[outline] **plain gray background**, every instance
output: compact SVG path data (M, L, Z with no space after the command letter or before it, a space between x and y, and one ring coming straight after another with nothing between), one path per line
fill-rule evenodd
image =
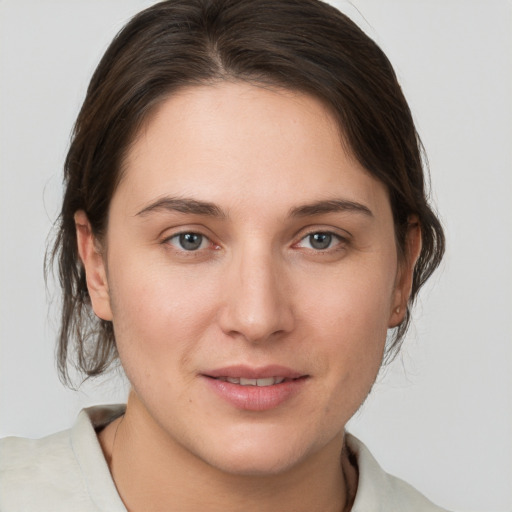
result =
M512 511L512 233L512 2L504 0L356 0L334 2L380 44L394 65L412 109L430 159L434 199L446 229L448 249L444 264L424 290L415 312L415 320L400 357L381 375L372 395L348 428L366 443L386 470L403 477L439 504L458 511ZM141 0L0 0L0 434L38 437L70 426L79 409L88 404L123 401L128 388L118 375L84 384L77 393L61 387L52 362L58 311L48 307L53 285L46 293L42 268L47 235L59 209L61 172L71 130L92 71L113 36L130 16L153 2Z

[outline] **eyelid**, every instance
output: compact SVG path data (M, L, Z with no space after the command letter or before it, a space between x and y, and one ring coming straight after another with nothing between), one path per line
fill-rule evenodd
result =
M192 233L200 235L209 239L213 240L215 237L211 230L202 224L190 223L192 224L184 224L168 225L157 234L157 238L162 242L166 241L173 237L181 234Z
M189 253L189 254L201 252L210 248L219 249L221 245L217 242L215 242L211 234L206 234L207 230L203 227L195 225L191 225L189 226L181 226L164 230L160 235L160 243L165 245L165 244L170 246L178 252L183 253ZM195 234L200 236L208 242L207 247L202 248L192 251L188 251L172 243L171 240L185 234Z
M294 238L298 241L302 240L306 237L316 233L322 233L329 234L335 236L341 240L348 242L352 239L353 235L348 231L344 229L332 226L318 225L309 225L301 229Z
M206 236L199 233L188 231L184 231L186 232L177 233L167 238L166 243L170 244L177 250L187 252L198 252L201 250L206 248L211 243L210 239ZM201 238L201 242L198 248L194 249L188 250L180 245L180 238L184 235L196 235ZM173 243L173 240L176 240L177 244ZM206 247L202 247L205 245L206 243Z
M159 236L160 243L170 245L180 252L189 252L187 253L199 252L209 248L220 249L222 246L211 233L211 231L203 226L193 225L181 225L172 228L168 228L162 231ZM295 248L304 240L310 236L318 233L327 234L340 241L336 246L349 244L352 237L351 233L343 229L331 226L312 226L310 225L302 228L294 237L294 242L290 245ZM184 234L198 234L209 242L208 246L194 251L189 251L169 242ZM309 249L316 252L320 252L334 250L335 247L324 249Z
M312 236L316 234L322 234L330 236L338 241L337 245L346 241L343 237L333 232L323 231L313 231L303 236L294 246L297 246ZM307 247L317 252L332 250L335 247L329 247L325 249L316 249L312 247Z

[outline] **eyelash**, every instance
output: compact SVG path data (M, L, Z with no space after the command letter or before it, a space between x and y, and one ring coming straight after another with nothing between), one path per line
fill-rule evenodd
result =
M209 246L214 249L218 249L220 247L211 241L209 237L201 233L193 231L183 231L175 234L165 239L163 242L172 246L180 253L191 253L189 254L197 253L201 251L201 249L205 249L208 247L200 247L207 242ZM197 248L193 249L187 249L183 247L183 243L188 243L184 238L188 236L193 236L201 238L200 244ZM177 240L177 244L172 243L173 240Z
M315 230L305 234L293 247L300 247L304 241L309 241L309 247L304 247L309 251L317 253L322 253L333 252L345 246L348 240L338 234L331 231ZM193 231L183 231L175 234L165 239L163 243L173 246L178 252L191 254L198 253L202 250L209 247L201 247L207 242L211 249L219 249L220 247L212 242L209 237L201 233ZM321 237L326 237L328 243L326 248L316 248L311 245L315 244L311 238L319 235L320 239L315 241L322 243ZM194 242L186 239L186 237L196 237L200 238L199 245L195 248L184 248L184 243L192 243ZM333 247L332 242L337 242ZM176 239L176 243L171 242Z
M331 231L316 230L310 232L303 236L297 244L293 244L295 248L305 241L309 240L310 247L305 248L317 253L321 253L332 252L338 250L346 244L348 240L338 234ZM327 237L328 241L328 246L324 248L316 248L311 246L312 238L319 235L322 237ZM334 246L330 245L334 242L338 242Z

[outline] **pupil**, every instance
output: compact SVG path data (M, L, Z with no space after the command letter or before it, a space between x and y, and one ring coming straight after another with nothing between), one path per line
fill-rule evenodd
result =
M202 235L194 233L184 233L179 236L180 245L185 249L190 251L197 250L201 246L202 240Z
M318 249L324 249L328 248L331 242L332 238L331 234L325 233L316 233L310 236L310 243L313 248Z

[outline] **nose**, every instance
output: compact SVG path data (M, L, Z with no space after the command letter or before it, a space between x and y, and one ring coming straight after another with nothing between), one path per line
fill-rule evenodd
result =
M223 307L220 313L220 324L222 331L233 337L242 338L252 343L261 343L278 337L294 329L294 318L291 292L283 263L269 250L252 246L238 252L230 262L225 282Z

